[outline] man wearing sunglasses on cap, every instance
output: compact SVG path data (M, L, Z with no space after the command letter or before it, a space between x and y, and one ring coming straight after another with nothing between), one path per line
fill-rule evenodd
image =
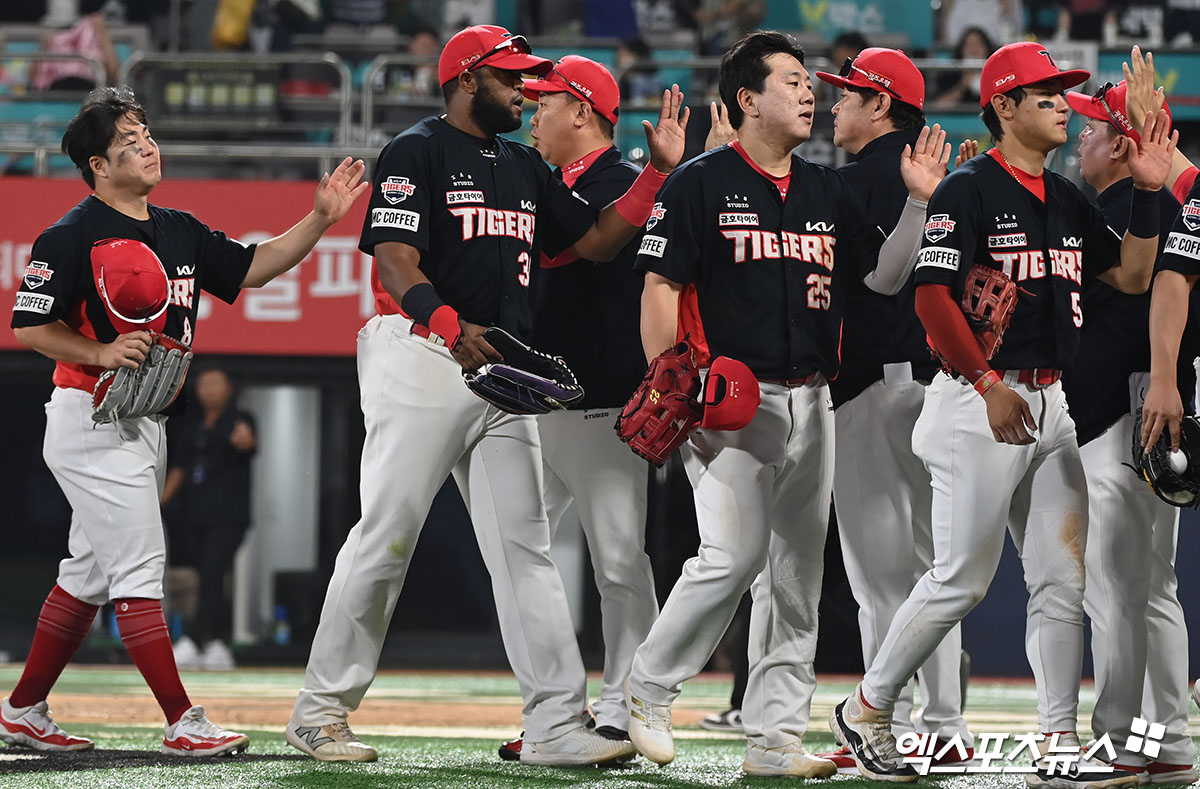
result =
M586 392L571 408L537 417L541 445L546 507L552 535L570 504L575 503L589 550L600 599L605 650L603 682L599 697L592 706L597 735L627 741L627 719L622 687L635 649L644 639L658 612L650 561L643 548L647 505L648 464L618 439L611 426L644 374L638 328L642 275L632 271L638 240L635 236L609 263L586 260L566 251L553 258L542 254L531 294L534 324L531 345L544 352L563 357ZM531 120L533 145L564 183L593 205L607 205L626 191L640 172L612 143L620 102L618 83L602 64L574 54L561 59L546 77L525 83L525 96L539 105ZM501 759L519 759L521 738L501 745Z
M591 205L550 172L536 150L498 136L520 128L525 74L548 75L554 63L532 55L526 40L494 25L464 28L447 42L437 65L447 113L421 121L386 144L379 158L359 249L374 256L373 288L377 313L358 334L358 365L366 435L362 457L362 516L339 553L286 739L299 750L320 760L372 761L378 753L355 737L346 723L373 680L381 650L415 545L435 494L452 473L469 512L492 584L502 638L524 700L522 762L555 766L591 765L631 758L635 752L628 741L607 739L585 728L586 680L561 578L549 555L550 531L544 506L539 439L535 417L504 412L472 394L462 376L502 357L483 337L484 328L497 325L519 338L529 338L531 319L527 293L541 250L554 257L568 250L591 261L614 257L649 217L657 188L682 157L687 116L678 87L665 92L657 126L644 122L651 163L610 206Z
M1085 280L1100 278L1122 292L1139 293L1147 289L1157 251L1159 191L1168 174L1174 142L1165 113L1149 118L1129 162L1135 186L1125 235L1119 235L1069 180L1045 169L1046 155L1067 142L1068 106L1062 92L1089 79L1087 70L1061 70L1043 45L1027 42L1003 46L987 60L981 78L982 116L996 147L962 164L942 182L932 197L915 276L917 313L946 368L931 382L911 440L933 478L934 563L901 606L862 682L831 713L831 727L839 741L853 750L860 772L880 781L912 782L920 776L899 754L890 727L893 706L906 683L946 635L985 595L997 568L1007 526L1022 559L1028 591L1026 650L1038 687L1039 751L1026 785L1078 789L1137 784L1138 778L1082 756L1068 765L1044 754L1082 750L1076 730L1083 645L1083 558L1087 529L1087 488L1075 433L1059 380L1062 368L1072 362L1083 320L1079 294ZM1006 276L1020 290L1002 344L985 350L963 311L974 306L963 292L980 271L997 281Z
M925 386L936 373L914 305L915 286L910 279L896 296L879 294L857 281L850 282L843 325L841 371L829 385L835 411L835 467L833 491L843 558L858 608L864 661L870 664L896 612L920 576L933 565L930 474L912 450L911 434L923 404ZM899 167L905 147L915 145L926 119L922 110L926 92L924 76L902 51L870 47L845 63L837 75L817 71L817 78L840 89L841 97L834 106L834 144L848 152L851 161L839 170L863 202L872 223L889 230L898 223L908 195ZM907 683L894 711L893 730L897 736L914 731L936 735L942 743L960 737L965 753L954 752L940 763L971 757L975 743L962 715L961 630L955 625L917 672L922 702L919 714L913 715L913 681ZM844 749L824 756L838 764L839 770L857 773L852 756Z
M1151 783L1193 783L1200 778L1193 766L1196 751L1187 730L1189 708L1187 628L1177 594L1174 562L1180 510L1159 499L1143 480L1128 471L1131 433L1149 383L1150 359L1149 319L1151 294L1127 295L1098 279L1085 282L1080 300L1086 318L1074 364L1064 373L1063 384L1077 432L1090 497L1086 557L1085 610L1091 620L1097 702L1092 715L1093 736L1109 735L1117 750L1116 767L1148 776ZM1134 186L1127 159L1140 139L1126 108L1127 82L1103 84L1093 95L1070 91L1065 96L1071 108L1087 118L1078 145L1081 177L1098 192L1097 202L1113 230L1122 231L1128 222ZM1125 749L1136 716L1168 727L1155 758ZM1168 189L1161 189L1159 195L1159 252L1166 242L1180 205ZM1178 360L1176 379L1182 402L1190 403L1197 383L1190 356ZM1195 330L1187 339L1195 344Z

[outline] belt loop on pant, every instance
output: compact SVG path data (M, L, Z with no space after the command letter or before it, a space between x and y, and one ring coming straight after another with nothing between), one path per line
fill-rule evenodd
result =
M812 381L816 376L815 372L814 374L801 378L796 379L757 377L760 382L782 386L786 388L798 388L806 385Z
M1062 374L1061 370L1046 368L1034 368L1019 370L996 370L1003 378L1006 385L1023 384L1038 389L1049 387L1060 380Z

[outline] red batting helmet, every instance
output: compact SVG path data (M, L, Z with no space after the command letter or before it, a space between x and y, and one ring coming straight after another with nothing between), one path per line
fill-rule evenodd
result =
M141 241L114 238L97 241L91 249L91 260L97 289L110 321L120 334L146 329L161 332L166 322L166 310L169 299L169 281L163 265L155 253Z

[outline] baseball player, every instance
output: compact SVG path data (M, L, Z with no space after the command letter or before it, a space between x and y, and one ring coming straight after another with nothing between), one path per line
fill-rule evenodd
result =
M761 384L761 404L749 425L736 431L697 430L682 449L695 497L701 544L698 556L689 560L646 640L636 652L627 688L631 739L643 755L663 765L675 757L670 708L683 683L702 669L725 631L745 590L752 587L750 672L741 715L748 742L743 768L749 775L828 776L837 770L832 762L811 756L802 746L815 680L812 666L833 463L833 418L826 379L836 376L842 311L849 279L864 278L880 292L897 292L910 275L927 197L944 173L950 150L939 130L924 134L899 162L913 196L890 239L874 227L843 176L791 153L811 132L815 99L801 48L790 38L774 31L746 35L721 59L719 89L739 139L687 162L664 185L656 222L646 230L637 264L647 274L642 303L642 341L649 359L689 334L703 368L720 355L746 364Z
M1090 280L1082 288L1081 305L1086 316L1075 361L1064 374L1063 385L1076 428L1089 494L1089 512L1084 606L1091 620L1097 701L1091 720L1095 738L1107 733L1118 750L1115 765L1160 783L1194 783L1200 776L1193 766L1196 751L1188 733L1187 630L1177 593L1174 563L1179 510L1163 501L1127 467L1135 416L1147 387L1150 362L1148 326L1151 295L1124 295L1100 280ZM1106 84L1094 96L1070 91L1065 95L1071 108L1089 118L1079 137L1080 175L1099 193L1097 201L1110 226L1121 232L1127 223L1134 185L1126 159L1139 139L1126 106L1127 83ZM1154 760L1124 747L1132 735L1130 725L1135 716L1166 725L1167 733ZM1160 248L1166 241L1180 205L1166 188L1159 193ZM1183 402L1190 402L1195 390L1195 374L1189 358L1180 360L1176 378Z
M628 740L623 687L635 649L643 642L658 612L650 561L644 550L649 465L620 442L611 426L643 375L638 327L642 275L632 270L638 242L635 237L609 264L579 259L567 252L552 259L543 256L535 293L533 346L564 358L587 393L574 409L538 416L545 483L545 500L552 533L572 500L577 504L600 594L605 653L602 691L592 707L599 735ZM527 83L525 95L539 103L531 122L534 145L563 181L591 204L603 206L618 198L633 182L639 171L612 144L613 127L618 117L620 98L617 82L603 65L577 55L561 59L544 79Z
M1059 380L1061 369L1072 361L1083 321L1079 294L1084 279L1099 278L1122 292L1145 292L1157 249L1159 190L1166 177L1174 144L1165 115L1150 118L1128 162L1135 186L1127 232L1120 237L1072 183L1044 168L1046 154L1065 143L1068 108L1062 91L1089 78L1084 70L1061 71L1041 44L1030 42L1002 46L987 62L980 78L983 119L995 141L995 148L964 163L941 184L931 200L916 275L916 309L933 346L957 374L939 372L928 389L913 436L913 448L932 474L934 562L901 606L861 684L831 714L831 727L840 743L850 748L861 773L884 781L914 781L918 773L900 757L891 728L892 708L904 686L950 630L985 594L999 561L1006 523L1023 560L1028 591L1026 649L1039 691L1040 752L1077 748L1076 722L1082 655L1083 552L1086 543L1087 491L1075 433ZM977 288L986 292L993 282L1020 288L1009 326L991 361L965 318ZM1059 774L1052 762L1039 757L1026 777L1029 786L1094 787L1137 783L1136 775L1113 774L1111 767L1080 758ZM986 280L963 295L967 281Z
M933 565L930 475L912 449L912 432L923 403L925 387L936 371L913 305L915 286L909 281L895 297L880 295L859 282L849 283L842 337L842 368L829 387L835 410L834 504L847 576L858 605L864 662L869 666L895 613L919 577ZM896 226L908 194L898 164L904 148L915 144L924 120L925 83L922 74L902 51L871 47L845 63L837 75L817 71L818 78L841 89L841 98L834 106L834 143L850 154L851 161L839 170L863 201L872 223L886 229ZM913 716L912 682L907 682L893 712L893 732L898 735L916 730L945 740L960 737L970 759L974 743L961 712L961 630L956 624L917 672L923 701L920 713ZM829 755L842 770L857 771L848 751Z
M468 27L449 40L438 61L447 114L426 119L393 139L381 153L359 248L375 257L373 281L377 313L358 334L359 377L366 432L362 461L362 515L338 555L300 693L286 735L292 745L319 760L370 761L378 754L355 737L345 721L369 687L411 555L434 496L451 472L467 505L492 582L504 644L524 697L522 762L555 766L595 764L633 757L632 745L585 730L586 680L560 577L549 556L550 533L544 505L539 439L535 418L503 412L473 395L462 376L500 357L481 335L494 324L521 338L529 336L530 314L526 293L541 250L553 258L567 250L585 260L608 260L618 253L650 215L657 187L682 156L687 114L677 87L666 93L657 128L645 123L651 162L623 195L600 212L553 175L535 150L497 136L520 128L525 73L548 74L554 63L532 55L525 39L493 25Z
M72 507L68 558L61 562L57 581L43 607L21 680L0 706L0 740L47 751L91 749L92 741L65 733L51 720L46 696L87 633L100 605L113 600L121 638L166 716L162 753L178 756L208 756L245 750L249 738L211 724L201 706L192 704L180 680L162 610L165 546L158 499L166 470L164 415L156 414L97 424L93 422L93 391L104 371L140 367L152 343L151 330L191 343L194 336L200 288L232 304L242 287L259 287L299 263L364 190L362 162L343 161L318 187L313 211L287 232L260 244L245 246L205 226L189 214L149 204L148 196L161 179L160 152L146 125L146 114L127 87L92 90L64 134L62 147L93 192L37 238L16 299L12 323L17 340L57 362L53 377L56 386L48 402L44 457Z

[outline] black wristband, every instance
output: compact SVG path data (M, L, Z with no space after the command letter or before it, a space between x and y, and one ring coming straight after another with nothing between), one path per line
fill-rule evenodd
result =
M423 282L412 286L406 291L401 301L401 307L405 313L417 323L429 327L432 314L445 303L440 299L431 283Z
M1131 202L1129 222L1127 230L1130 235L1141 238L1152 238L1159 235L1159 196L1157 191L1149 191L1135 188Z

